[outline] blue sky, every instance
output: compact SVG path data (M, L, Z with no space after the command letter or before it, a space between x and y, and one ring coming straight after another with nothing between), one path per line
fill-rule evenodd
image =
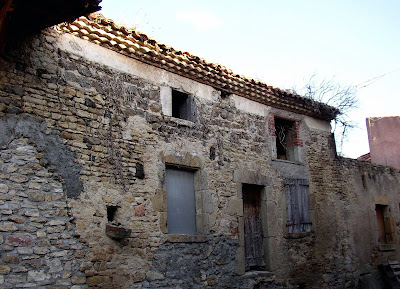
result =
M344 147L343 153L349 157L357 157L369 151L365 120L366 116L389 116L400 115L400 70L394 71L400 67L400 0L369 1L353 0L354 1L292 0L272 1L268 0L228 1L223 0L183 1L174 0L158 1L103 0L101 4L104 15L128 26L136 28L150 37L180 50L188 51L207 60L224 65L237 73L258 79L273 86L285 89L302 86L314 73L320 78L333 78L343 85L355 85L386 73L391 72L368 86L357 90L361 105L351 115L352 120L358 124L359 128L352 131Z

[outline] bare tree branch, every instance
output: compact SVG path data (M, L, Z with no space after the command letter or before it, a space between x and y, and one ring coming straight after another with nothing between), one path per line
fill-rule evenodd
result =
M344 141L348 136L349 132L357 126L349 117L349 113L356 108L358 108L359 102L357 95L357 87L349 85L343 85L337 82L334 77L320 80L315 73L313 74L302 88L298 89L294 88L292 90L298 94L310 99L338 108L340 112L333 121L333 132L340 131L341 133L335 136L339 149L340 154L343 150Z

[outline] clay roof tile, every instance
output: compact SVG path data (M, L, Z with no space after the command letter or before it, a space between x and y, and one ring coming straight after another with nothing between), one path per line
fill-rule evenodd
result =
M176 50L171 47L149 38L146 34L140 33L133 29L128 28L102 16L100 13L93 13L86 17L80 17L75 22L59 24L60 30L70 33L94 43L109 46L115 50L152 65L160 66L165 69L213 86L217 89L223 89L226 91L237 94L255 101L279 108L289 110L323 119L332 120L339 112L337 109L323 104L306 99L294 94L268 85L256 79L243 76L234 72L226 67L219 64L209 62L188 52Z

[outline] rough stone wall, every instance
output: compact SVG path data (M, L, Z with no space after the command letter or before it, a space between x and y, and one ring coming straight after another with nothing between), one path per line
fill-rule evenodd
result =
M85 260L85 246L76 239L75 232L75 227L71 219L64 189L59 176L43 166L43 154L39 153L35 144L24 138L14 138L6 145L1 147L0 154L0 208L1 212L0 229L0 246L1 254L0 269L1 273L0 280L0 288L86 288L86 276L80 271L80 267Z
M385 200L397 225L397 235L400 214L399 205L400 201L399 194L400 175L398 170L372 165L370 163L337 157L333 157L328 135L324 136L313 132L310 138L306 143L308 164L310 169L310 188L311 194L310 205L314 208L313 237L304 243L310 242L309 251L312 255L312 260L306 264L313 268L314 279L317 275L316 280L323 281L321 287L325 286L329 288L355 288L361 275L368 275L373 279L377 278L377 265L393 260L399 260L400 254L397 239L392 250L381 250L377 236L377 225L375 209L375 204L381 204L380 199ZM296 270L293 272L298 274L297 278L302 279Z
M363 164L372 177L366 180L370 189L365 191L361 181L359 163L333 158L329 132L311 128L302 121L303 116L268 108L265 115L249 113L238 109L233 98L220 96L219 91L212 91L213 97L201 98L193 91L198 117L195 123L163 115L160 96L160 84L112 68L60 49L57 32L49 28L41 34L9 46L0 63L0 140L4 150L14 150L17 157L21 151L12 148L20 143L30 154L38 151L35 159L46 173L43 183L57 184L59 200L54 200L48 186L33 188L29 195L29 180L12 189L6 172L15 162L2 153L1 205L6 209L13 204L12 191L25 196L24 202L39 209L39 217L45 218L48 210L57 211L62 202L65 215L40 223L41 228L27 233L17 221L22 217L29 221L22 210L15 211L14 221L3 213L1 221L2 251L7 245L7 236L14 234L32 234L32 244L20 248L35 250L37 240L51 243L45 254L32 253L43 266L30 274L33 269L21 264L24 254L13 248L15 264L2 259L0 285L15 287L20 283L12 278L26 278L35 286L71 286L86 279L82 287L99 288L252 288L351 288L357 284L361 264L369 264L373 269L391 253L378 251L374 239L362 250L376 254L361 261L356 236L361 233L356 224L362 223L357 205L360 194L366 194L362 204L367 204L380 184L388 196L394 195L399 184L398 171L389 172ZM196 202L204 238L183 240L171 238L165 232L165 164L177 158L186 163L196 160L199 196ZM239 272L244 257L239 254L243 236L243 207L240 183L256 183L264 176L266 212L264 223L268 237L268 272ZM288 178L308 179L312 233L287 235L283 179ZM304 148L300 151L302 164L271 160L271 114L294 119ZM107 206L117 207L114 219L131 232L130 237L117 241L106 236ZM76 244L64 249L56 264L50 263L53 257L52 234L34 235L47 231L66 235L65 241ZM373 230L374 210L370 205L367 215L372 215L369 230ZM73 42L69 43L78 51L85 49ZM65 221L64 225L51 225L58 219ZM167 73L165 77L175 83L180 81L175 79ZM380 183L375 185L374 174L379 175Z

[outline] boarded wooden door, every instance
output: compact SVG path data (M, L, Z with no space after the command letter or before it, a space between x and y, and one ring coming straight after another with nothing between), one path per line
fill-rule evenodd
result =
M265 270L262 223L261 218L261 192L263 188L262 186L250 185L244 184L242 188L243 197L244 223L245 247L245 267L246 271L253 270Z

